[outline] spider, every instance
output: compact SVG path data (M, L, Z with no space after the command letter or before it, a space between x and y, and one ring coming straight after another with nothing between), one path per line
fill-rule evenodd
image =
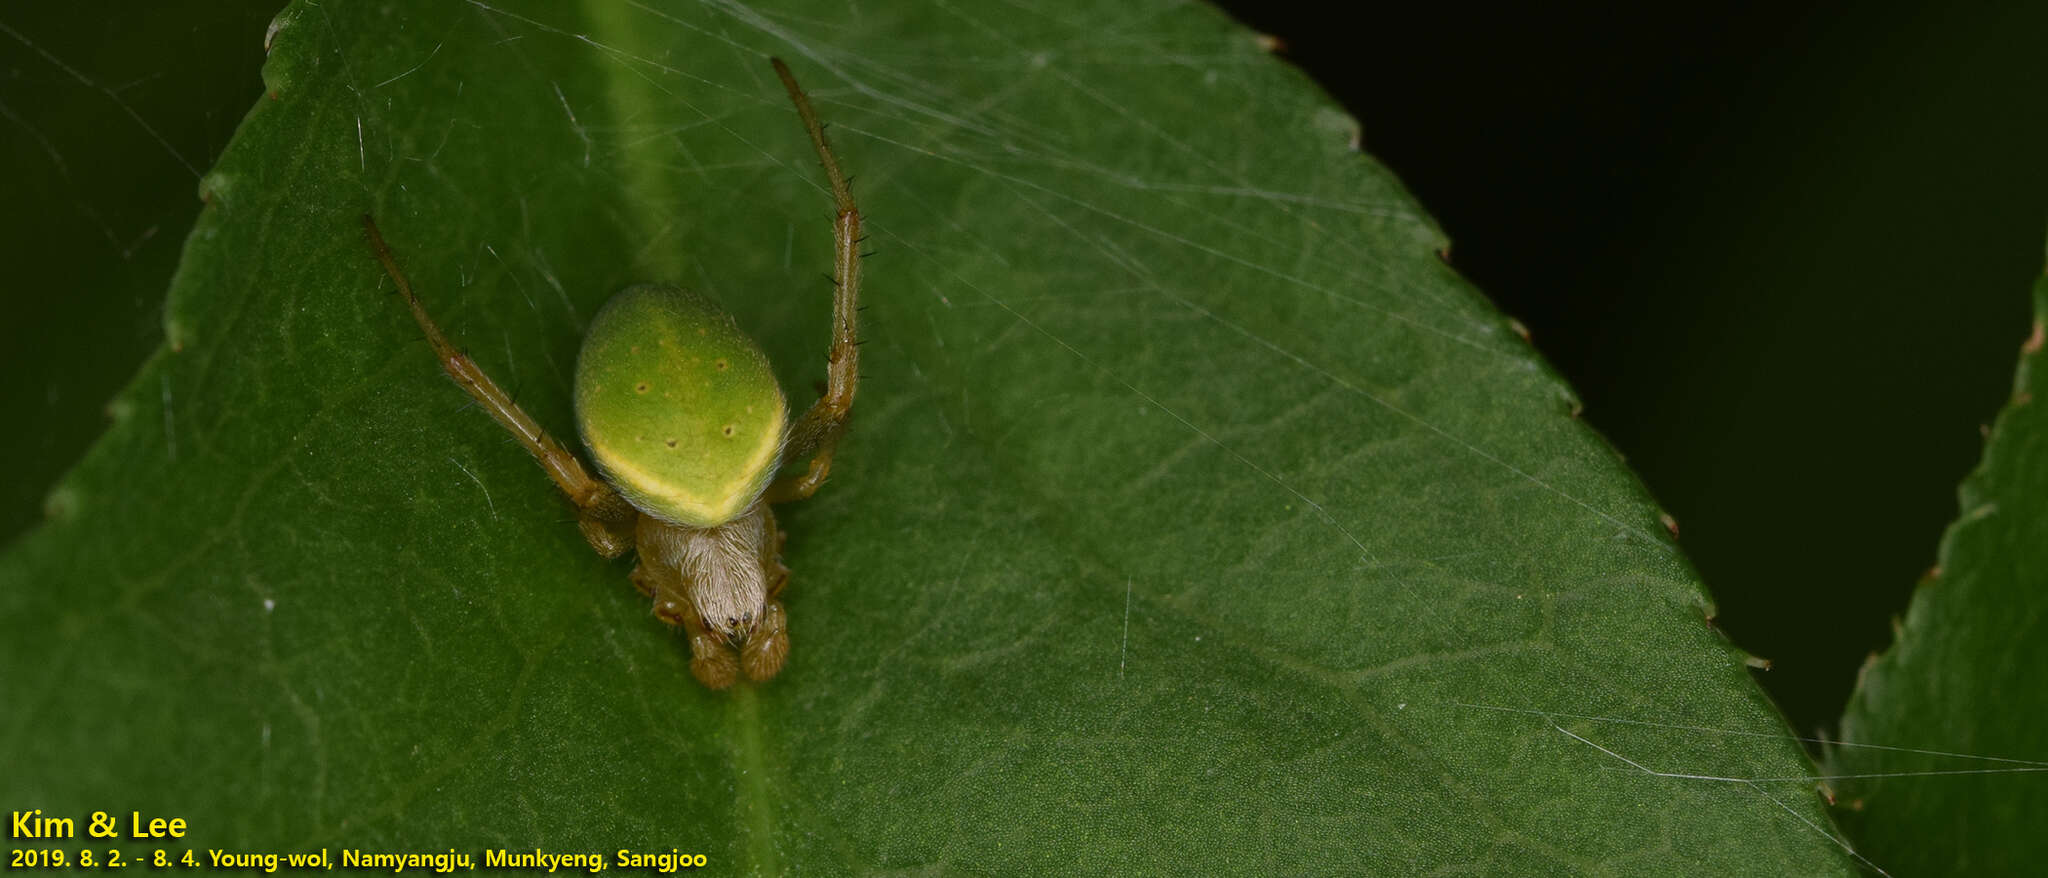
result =
M631 582L652 601L655 617L688 633L691 675L714 691L731 686L742 672L755 682L770 679L782 669L790 648L787 614L780 597L791 572L779 560L784 540L770 505L808 498L824 483L847 422L857 383L856 307L860 281L862 218L808 98L781 59L770 59L810 137L836 200L833 318L827 380L817 401L794 424L765 354L722 308L704 296L667 284L638 284L615 295L593 319L578 357L573 385L577 428L602 477L593 479L578 457L547 433L437 327L404 276L370 215L362 217L370 245L406 302L446 373L523 444L576 508L581 534L606 559L637 551ZM780 469L807 461L801 472L777 478Z

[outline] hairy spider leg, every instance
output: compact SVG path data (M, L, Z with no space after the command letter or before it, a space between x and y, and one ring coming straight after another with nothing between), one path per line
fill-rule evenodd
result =
M828 351L828 386L818 401L790 428L783 458L785 464L811 457L805 472L779 479L771 485L766 495L771 504L809 498L828 477L835 448L843 435L858 381L857 305L860 285L862 217L810 102L785 63L777 58L769 59L792 100L823 165L837 204L834 225L834 316L831 345Z
M434 351L444 371L483 406L485 411L519 440L578 510L580 530L595 551L607 558L616 558L633 546L633 531L639 513L604 481L591 477L578 458L552 437L516 404L474 361L451 343L431 319L396 262L373 219L366 213L361 219L375 254L395 283Z
M767 575L767 601L761 617L740 649L740 663L749 678L758 681L770 679L778 673L784 664L790 649L787 614L779 595L787 583L791 571L779 560L786 536L780 529L771 510L764 507L768 537L763 541L760 562Z
M669 625L682 628L686 635L691 653L690 672L700 683L711 690L722 690L731 686L739 677L738 661L724 639L705 627L685 594L685 585L676 569L643 558L631 574L631 581L644 594L653 599L653 611L656 617Z

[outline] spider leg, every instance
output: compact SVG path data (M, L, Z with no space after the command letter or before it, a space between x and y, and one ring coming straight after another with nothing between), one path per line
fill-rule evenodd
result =
M748 678L757 681L764 681L775 676L784 666L790 647L786 612L780 599L771 599L766 603L764 613L740 649L740 663Z
M843 436L857 384L857 308L861 276L862 217L809 100L781 59L770 61L785 86L819 155L837 204L834 225L834 299L832 337L828 355L828 384L820 399L790 428L783 459L786 464L810 457L805 473L776 480L766 495L771 504L810 497L826 479L839 440Z
M749 678L759 682L776 676L784 665L790 648L787 613L779 596L786 586L791 571L782 562L780 556L786 536L777 525L771 509L764 509L766 533L760 558L765 580L767 600L762 615L740 649L740 665Z
M431 319L398 265L372 218L366 214L362 220L375 255L393 280L433 349L442 368L457 384L474 397L490 416L515 436L578 509L579 527L595 551L607 558L617 557L633 546L633 528L639 513L602 480L591 477L580 461L525 413L473 360L453 345Z
M712 690L729 688L738 678L740 671L739 661L726 641L706 628L684 594L685 589L679 571L644 554L632 574L632 582L642 593L653 598L653 614L664 623L684 629L691 652L690 671L701 684Z
M777 598L786 586L791 570L782 562L781 555L787 539L786 532L781 531L770 507L764 509L767 536L763 543L762 564L767 597L771 599Z

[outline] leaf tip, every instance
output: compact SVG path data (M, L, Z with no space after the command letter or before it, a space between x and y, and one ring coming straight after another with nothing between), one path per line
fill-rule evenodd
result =
M67 482L61 482L45 496L42 509L46 520L53 522L61 522L73 520L77 517L81 504L81 497L79 491Z
M1881 654L1874 650L1866 654L1865 658L1858 668L1852 698L1863 696L1868 690L1867 684L1869 676L1881 661ZM1895 643L1899 633L1896 616L1893 621ZM1845 738L1850 737L1845 734Z
M217 202L224 205L228 202L233 188L232 177L218 170L213 170L201 177L198 186L198 197L202 203L211 206Z
M266 56L270 55L274 49L276 37L294 22L297 12L297 6L287 6L276 14L267 26L263 39L263 51Z
M1332 134L1344 137L1351 152L1364 152L1362 127L1359 121L1338 107L1329 106L1317 108L1310 125L1324 134Z
M171 353L176 354L184 351L190 338L190 334L182 323L169 313L167 308L163 326L166 345Z

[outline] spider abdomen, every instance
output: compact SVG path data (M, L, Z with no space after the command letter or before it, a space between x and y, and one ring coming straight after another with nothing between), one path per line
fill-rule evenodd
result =
M593 320L578 358L575 382L577 426L600 471L625 498L644 513L672 523L707 529L735 519L756 502L779 466L786 422L786 403L765 354L714 301L672 285L649 284L631 287L615 295Z

